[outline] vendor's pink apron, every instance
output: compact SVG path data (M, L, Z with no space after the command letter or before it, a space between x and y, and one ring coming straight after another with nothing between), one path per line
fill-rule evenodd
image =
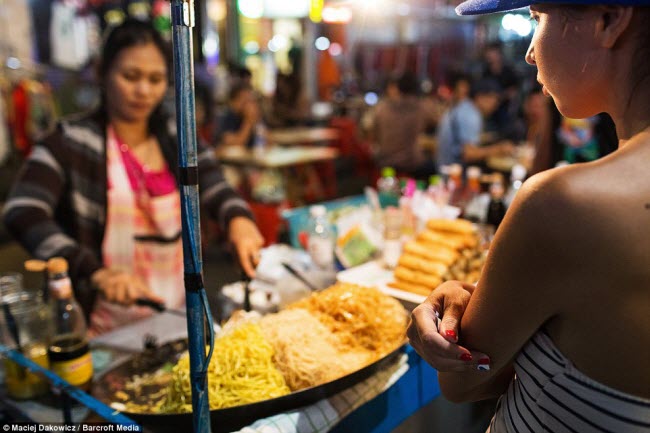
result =
M135 189L129 179L117 138L109 126L107 133L107 220L102 248L104 266L108 268L119 268L138 276L144 280L152 291L164 299L165 305L170 308L178 308L184 304L183 261L181 226L180 197L176 188L170 193L153 197L148 193L143 181ZM153 311L147 307L130 306L126 307L108 302L100 296L91 315L90 335L96 335L151 315Z

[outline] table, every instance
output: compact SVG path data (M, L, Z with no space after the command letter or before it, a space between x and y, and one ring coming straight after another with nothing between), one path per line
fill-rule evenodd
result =
M486 164L490 169L504 173L509 173L516 164L524 166L529 173L531 169L535 155L535 150L534 145L527 143L516 146L514 154L510 156L497 156L491 157L486 160Z
M239 148L226 148L217 152L217 157L224 166L237 171L236 177L242 184L242 188L256 218L258 225L267 245L277 242L277 237L281 221L278 213L282 208L299 206L309 203L330 199L336 196L335 166L334 161L339 154L338 150L328 147L319 146L311 147L302 146L288 147L276 146L262 152L257 152ZM255 184L260 185L260 170L274 169L279 171L278 186L268 190L273 194L269 200L255 194Z
M334 128L320 127L297 127L293 128L273 129L268 132L268 138L271 143L283 146L287 146L302 145L312 143L328 142L338 140L340 136L340 134L338 130Z
M334 159L338 156L338 151L335 149L324 147L295 146L290 148L280 147L273 147L267 150L260 152L251 151L244 149L232 147L218 151L217 156L222 164L240 167L269 168L286 168L311 164L324 161L330 161Z

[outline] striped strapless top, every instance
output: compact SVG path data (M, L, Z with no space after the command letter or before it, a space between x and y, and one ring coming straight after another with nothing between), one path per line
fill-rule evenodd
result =
M626 394L604 385L582 374L556 347L548 335L540 330L525 346L515 361L515 376L506 393L499 399L496 412L487 433L536 433L545 432L562 433L566 432L583 433L599 432L618 433L650 433L650 400Z

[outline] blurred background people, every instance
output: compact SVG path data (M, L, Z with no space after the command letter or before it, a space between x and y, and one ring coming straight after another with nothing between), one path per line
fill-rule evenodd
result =
M238 147L249 149L253 148L255 137L257 124L261 121L261 113L260 108L253 91L251 87L245 83L239 83L232 87L229 94L228 103L224 110L220 115L217 124L217 131L215 141L218 147Z
M271 100L271 109L269 115L269 125L275 127L289 127L301 125L307 122L310 114L308 101L304 97L301 86L301 81L299 76L293 73L289 74L278 73L276 79L276 88Z
M393 167L397 172L424 179L434 172L433 160L427 157L418 144L418 136L425 131L427 117L417 96L418 90L417 82L414 76L410 74L405 74L399 77L389 80L386 87L385 96L377 105L372 122L370 133L371 148L377 167Z
M516 120L520 105L519 99L521 84L521 79L513 67L504 59L503 47L500 42L493 42L488 44L485 48L483 56L483 67L481 79L495 80L501 88L500 100L497 108L486 120L486 130L493 130L501 133L501 138L505 138L511 126L512 122Z
M532 174L552 168L559 164L567 164L593 161L609 154L616 149L618 139L615 126L610 116L604 112L586 119L568 119L560 114L552 100L543 95L541 86L535 86L526 97L523 106L523 112L526 128L525 140L534 146L535 152L532 168Z
M483 79L472 85L469 77L461 73L452 74L450 82L453 92L453 104L447 113L443 115L440 122L437 135L438 139L437 162L438 170L443 166L454 164L471 165L482 164L491 156L510 155L515 151L512 142L506 141L489 144L484 143L482 137L485 125L485 119L494 113L500 103L501 87L494 79Z

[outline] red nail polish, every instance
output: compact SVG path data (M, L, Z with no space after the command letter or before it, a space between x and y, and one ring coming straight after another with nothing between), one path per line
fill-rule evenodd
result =
M472 355L468 353L464 353L460 355L460 360L465 361L467 362L472 360Z
M445 333L447 337L449 337L455 340L456 340L457 336L456 337L456 332L453 330L447 330Z
M478 364L490 364L490 360L489 357L483 357L479 359Z

